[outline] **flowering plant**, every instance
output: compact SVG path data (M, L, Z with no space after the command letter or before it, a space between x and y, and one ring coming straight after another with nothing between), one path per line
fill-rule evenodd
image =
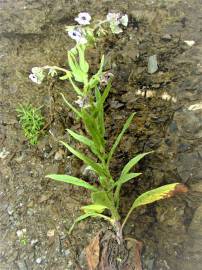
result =
M112 75L103 71L104 67L104 57L103 55L97 73L91 76L89 74L89 64L85 57L85 51L89 42L89 36L94 37L94 33L97 27L101 28L103 23L110 23L110 28L114 34L122 32L121 25L127 26L128 22L127 14L122 16L118 13L109 13L106 20L93 27L90 27L91 17L88 13L82 12L75 19L81 26L72 27L67 27L69 36L73 38L76 42L76 46L68 52L68 58L69 70L63 68L46 66L39 68L33 68L31 79L37 83L41 82L44 77L44 70L48 69L50 75L55 76L59 70L65 74L59 78L62 80L69 80L77 96L76 105L72 105L62 94L65 103L76 115L83 123L85 128L86 136L79 134L72 130L66 129L70 136L87 147L92 154L86 155L65 142L60 141L70 152L85 163L90 170L94 171L97 176L96 186L92 184L91 180L87 181L70 175L52 174L46 176L46 177L85 188L91 191L91 199L92 203L81 207L84 214L77 218L70 230L71 231L75 223L80 221L89 217L98 217L103 218L111 223L115 228L119 242L122 240L122 230L130 215L134 209L140 206L151 203L161 199L168 198L178 191L183 191L180 184L176 183L163 186L144 193L135 199L121 226L121 218L119 214L120 198L120 193L121 189L125 183L138 177L142 173L132 171L133 168L140 160L151 152L143 153L137 155L133 158L124 166L117 179L114 178L110 170L110 164L113 156L122 138L132 121L135 114L130 115L109 151L105 137L104 105L111 88Z

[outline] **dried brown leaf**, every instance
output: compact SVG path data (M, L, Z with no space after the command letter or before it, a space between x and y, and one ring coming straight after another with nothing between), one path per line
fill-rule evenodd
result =
M89 270L95 270L99 263L100 246L100 236L98 233L92 240L88 246L87 246L85 250L87 262L88 264Z

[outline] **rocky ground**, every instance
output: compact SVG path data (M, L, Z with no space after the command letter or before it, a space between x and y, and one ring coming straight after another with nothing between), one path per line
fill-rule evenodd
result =
M0 212L1 218L0 235L0 270L36 270L40 269L55 270L76 270L83 263L84 257L83 249L103 225L108 226L101 221L93 219L78 225L70 237L67 232L75 217L79 215L79 207L88 202L88 193L82 190L53 182L43 177L48 173L58 172L82 176L82 164L68 153L56 141L60 139L68 140L64 128L81 128L70 113L65 107L60 97L62 91L71 101L72 95L69 85L60 81L47 81L39 86L32 83L28 78L32 66L55 65L66 66L66 51L74 45L64 30L65 26L72 24L77 13L81 11L88 11L96 18L103 17L109 11L121 11L130 15L129 28L118 38L111 37L101 45L99 53L103 53L107 56L108 64L106 68L112 70L115 75L112 92L109 97L106 112L107 135L110 144L129 114L135 111L136 117L120 146L112 167L115 175L127 160L138 152L155 150L154 154L144 160L138 168L144 175L136 182L127 185L123 193L122 215L124 216L134 197L145 191L166 183L181 182L190 187L187 194L140 209L132 215L124 233L142 241L144 245L142 259L144 270L200 270L202 262L202 196L202 168L202 37L202 0L181 1L173 0L166 1L154 0L103 1L27 0L14 1L8 0L0 0L0 56L1 62L0 71L1 77L0 92ZM43 105L42 112L47 120L48 128L36 147L30 146L23 135L15 111L18 104L29 102L38 107ZM147 68L148 58L157 54L158 70L150 75ZM93 64L96 58L92 51L91 60Z

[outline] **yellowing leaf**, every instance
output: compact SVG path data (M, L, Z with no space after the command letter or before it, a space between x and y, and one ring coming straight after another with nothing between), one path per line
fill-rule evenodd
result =
M102 213L106 208L107 207L102 205L96 204L90 204L92 205L87 205L80 208L86 213L91 213L93 212L96 213L94 212L98 213Z
M177 183L175 183L166 185L160 187L146 192L141 195L135 200L126 217L123 223L122 227L124 226L130 215L134 209L140 206L152 203L159 200L169 198L173 196L178 193L183 193L188 191L187 187L185 185Z

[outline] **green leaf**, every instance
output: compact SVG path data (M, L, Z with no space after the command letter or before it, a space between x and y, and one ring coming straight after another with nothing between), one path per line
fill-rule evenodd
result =
M120 193L121 188L123 184L132 179L137 177L143 173L128 173L130 174L126 174L121 176L120 177L114 184L113 188L116 187L116 189L114 195L115 205L116 203L117 208L119 207Z
M82 210L86 213L93 213L91 212L96 213L94 212L98 213L102 213L106 208L105 206L97 204L93 204L89 205L81 207Z
M114 183L114 187L119 186L117 185L121 185L127 182L132 179L137 177L143 173L129 173L127 174L121 175L119 179Z
M139 196L134 202L132 206L133 209L139 207L139 206L149 204L159 200L169 198L171 193L171 191L175 190L176 186L180 183L173 183L175 184L171 184L165 185L160 187L146 192Z
M70 107L71 110L80 118L81 118L81 113L72 105L68 102L62 93L61 94L61 95L64 101L68 107Z
M69 80L71 78L70 74L66 74L64 75L59 77L60 80Z
M92 200L94 204L102 205L109 209L112 215L113 219L118 220L120 218L117 212L113 203L113 195L104 191L99 191L97 192L93 192L91 195Z
M66 129L71 136L80 142L90 147L90 148L94 145L93 141L84 136L77 133L69 129Z
M153 152L154 151L149 151L151 152L143 153L139 154L129 161L124 167L122 171L121 176L122 176L128 173L132 167L136 165L143 157Z
M70 235L75 225L79 222L89 217L95 216L97 214L93 213L87 213L85 214L80 216L75 220L73 224L69 230L68 234L69 233Z
M102 72L104 64L104 54L101 59L100 67L98 71L95 75L93 75L89 81L89 86L91 89L97 86L97 85L100 81L100 79Z
M91 194L92 200L94 203L95 204L102 205L109 209L113 208L112 203L107 194L105 191L96 191L98 192L94 192Z
M79 134L69 129L67 129L68 132L73 138L82 143L85 145L87 145L95 155L99 158L100 158L100 154L98 152L95 147L94 142L85 136Z
M68 62L73 74L76 81L84 83L87 78L86 72L85 74L80 68L79 64L78 64L74 55L71 51L68 51Z
M84 95L80 89L78 89L80 88L76 86L71 78L69 78L69 80L71 83L75 92L80 96L84 96Z
M53 174L51 174L44 177L49 178L50 178L57 181L64 182L69 184L73 184L74 185L83 187L92 191L98 191L98 189L88 183L83 180L76 177L71 176L67 175Z
M134 209L140 206L153 203L154 202L159 200L168 198L180 192L186 192L187 190L184 186L178 183L175 183L166 185L160 187L146 192L141 195L135 200L126 217L123 223L122 227L124 226L130 215Z
M81 44L77 46L77 49L79 53L79 62L81 70L85 73L88 73L89 67L89 65L85 59L85 53L84 55L85 51L85 45L81 45Z
M82 118L85 125L86 129L92 138L94 142L97 149L103 149L105 144L105 142L98 129L98 127L95 120L91 115L86 112L86 110L82 109Z
M134 112L127 120L124 125L121 132L116 139L110 151L108 156L107 163L109 166L109 163L116 149L116 148L120 142L121 138L122 140L123 135L128 128L135 114Z
M76 150L66 143L62 141L60 141L69 151L80 159L86 164L90 166L94 169L95 173L96 171L98 175L105 175L105 171L103 169L100 164L97 163L82 153Z
M112 223L113 225L113 220L109 217L106 216L102 214L96 213L90 212L92 213L87 213L78 217L74 222L69 231L69 235L71 233L73 229L76 224L77 223L89 217L98 217L103 218Z

